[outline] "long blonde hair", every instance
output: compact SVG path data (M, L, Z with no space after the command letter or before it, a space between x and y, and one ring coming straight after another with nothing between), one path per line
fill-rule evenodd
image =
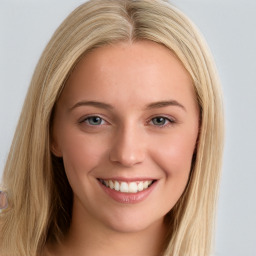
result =
M0 255L5 256L35 256L40 252L48 240L57 241L62 239L70 226L72 203L72 191L67 180L61 159L54 157L50 151L52 114L57 100L72 70L78 62L88 51L101 46L121 41L151 40L165 46L175 53L192 77L197 98L201 113L200 132L196 152L193 158L189 182L182 196L175 206L167 215L165 219L170 228L166 245L163 255L167 256L209 256L211 252L215 213L221 165L223 142L223 118L221 92L212 57L204 41L193 24L179 11L164 0L92 0L82 5L72 12L60 26L54 34L43 53L35 70L13 141L3 175L3 183L9 198L9 208L0 214Z

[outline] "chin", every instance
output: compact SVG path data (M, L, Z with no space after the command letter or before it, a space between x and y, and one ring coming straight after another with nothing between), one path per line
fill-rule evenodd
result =
M123 233L135 233L145 231L155 226L162 225L164 220L164 216L163 216L159 218L154 218L153 214L150 214L143 212L138 213L126 211L126 212L120 215L118 214L112 215L112 218L106 221L106 225L112 230L116 232Z

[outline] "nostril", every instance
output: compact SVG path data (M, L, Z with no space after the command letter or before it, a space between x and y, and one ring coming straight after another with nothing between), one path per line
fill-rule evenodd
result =
M136 151L125 152L121 150L117 151L119 152L114 152L112 151L109 158L111 162L116 163L123 166L127 167L131 167L144 161L144 156L142 152Z

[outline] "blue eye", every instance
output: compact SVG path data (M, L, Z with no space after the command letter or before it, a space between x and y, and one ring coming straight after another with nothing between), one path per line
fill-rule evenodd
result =
M101 117L97 116L92 116L87 118L83 121L90 125L95 126L97 126L103 124L104 121Z
M153 125L158 126L161 126L159 127L167 125L171 123L174 123L174 121L167 118L165 117L159 116L157 117L153 117L155 118L151 119L151 123L152 121Z

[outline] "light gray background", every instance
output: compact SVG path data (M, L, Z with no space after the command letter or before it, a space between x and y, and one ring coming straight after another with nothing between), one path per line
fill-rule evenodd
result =
M226 141L223 171L218 212L218 219L215 256L256 256L256 188L255 184L256 178L256 62L256 0L173 0L172 2L189 16L197 25L206 38L215 58L223 86L226 117ZM76 0L0 0L0 176L1 176L14 131L28 86L35 66L43 49L54 31L64 18L76 7L84 1Z

